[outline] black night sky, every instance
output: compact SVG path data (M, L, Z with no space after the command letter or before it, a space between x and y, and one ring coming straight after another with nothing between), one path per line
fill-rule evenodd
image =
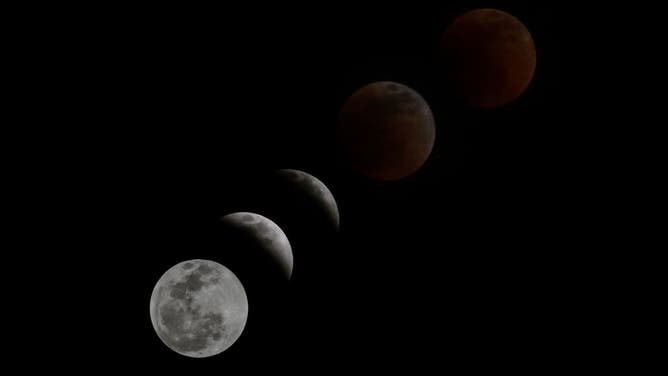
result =
M75 25L62 23L63 34L44 41L63 70L53 68L54 83L68 84L76 101L68 104L83 109L71 123L80 143L76 149L62 150L77 167L53 178L77 176L79 184L57 183L69 197L57 205L77 207L60 239L73 238L71 245L76 275L61 281L77 310L90 312L75 319L64 313L70 325L57 336L88 342L82 353L113 368L139 363L156 373L204 370L236 374L242 371L298 372L407 370L412 374L470 370L541 369L561 352L556 337L563 328L562 288L569 283L558 230L562 218L554 214L564 202L561 162L568 154L557 143L565 98L562 93L557 8L532 2L458 1L416 5L307 4L187 5L92 10ZM174 264L192 258L219 259L221 252L215 241L217 219L234 211L257 211L272 186L259 183L266 174L277 168L297 168L320 178L334 194L340 210L341 226L338 235L289 234L295 257L295 274L278 308L276 326L265 331L253 326L252 296L247 330L228 351L208 359L189 359L164 346L152 328L148 308L152 290L159 277ZM437 140L430 158L416 174L395 182L375 182L356 174L337 153L334 134L339 108L357 88L380 80L398 81L418 91L433 108ZM534 81L518 100L499 110L480 110L463 105L445 87L437 42L450 21L462 12L482 7L496 7L517 16L532 33L538 57Z

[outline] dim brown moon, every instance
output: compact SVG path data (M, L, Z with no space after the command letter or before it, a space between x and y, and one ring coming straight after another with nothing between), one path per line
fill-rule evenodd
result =
M533 78L536 66L536 53L533 38L523 23L508 13L494 9L478 9L466 13L456 18L443 34L441 41L441 47L448 78L456 95L472 106L484 108L497 108L512 102L525 91Z
M355 171L373 179L385 181L397 180L413 174L423 165L432 151L435 139L435 125L431 109L423 97L411 88L399 83L384 81L370 84L359 89L346 101L341 110L337 127L337 142Z

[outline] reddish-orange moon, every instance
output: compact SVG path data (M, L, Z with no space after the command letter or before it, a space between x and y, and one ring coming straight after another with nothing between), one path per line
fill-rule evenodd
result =
M525 91L533 78L536 66L536 52L532 36L523 23L508 13L494 9L477 9L464 14L455 19L442 36L441 47L449 80L456 94L471 106L486 108L495 108L503 106L515 100Z
M414 173L424 164L432 150L435 139L435 125L431 109L423 97L411 88L395 82L384 81L370 84L359 89L346 101L341 110L337 130L338 143L352 166L359 173L373 179L385 181L398 180Z

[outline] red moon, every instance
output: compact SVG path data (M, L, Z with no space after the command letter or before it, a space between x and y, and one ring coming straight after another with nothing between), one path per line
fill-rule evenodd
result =
M384 81L370 84L356 91L342 107L337 127L337 137L339 145L355 170L364 175L373 179L385 181L397 180L412 174L422 166L432 151L435 139L435 124L431 110L424 98L411 88L395 82Z
M497 108L512 102L524 92L533 78L536 66L536 53L532 36L525 26L515 17L505 12L494 9L477 9L459 16L442 35L441 46L449 79L456 94L470 105L485 108Z

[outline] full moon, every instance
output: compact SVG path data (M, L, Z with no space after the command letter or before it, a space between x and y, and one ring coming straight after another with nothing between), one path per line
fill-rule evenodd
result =
M196 259L179 263L165 272L156 284L151 297L150 306L150 314L153 326L161 341L175 352L186 356L199 358L213 356L226 350L239 338L245 326L248 313L248 302L244 288L238 278L227 267L212 261Z
M337 127L337 140L354 169L366 176L376 180L389 181L401 179L414 173L424 164L431 152L435 141L435 125L431 109L422 96L412 89L399 83L385 81L369 84L356 91L342 107Z
M532 36L525 26L515 17L505 12L494 9L477 9L459 16L445 31L441 40L441 47L449 80L455 93L470 105L483 108L495 108L503 106L518 98L526 89L533 78L536 66L536 53Z

